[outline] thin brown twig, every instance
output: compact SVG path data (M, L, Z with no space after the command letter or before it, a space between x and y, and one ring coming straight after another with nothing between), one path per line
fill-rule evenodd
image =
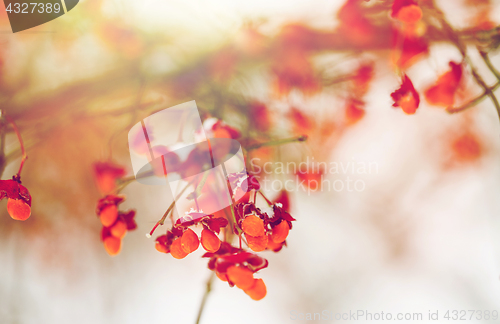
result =
M206 287L198 312L197 318L195 324L199 324L201 319L208 295L210 294L214 277L214 272L211 272L211 274L207 281L206 286Z
M462 30L458 32L462 38L475 40L484 41L490 40L500 32L500 26L497 26L493 28L488 30L466 29Z
M500 83L500 72L494 67L489 58L488 53L487 53L483 51L478 47L478 50L485 63L492 73L497 79Z
M469 65L471 69L471 72L477 83L483 88L485 93L489 96L493 103L500 119L500 105L495 95L492 90L488 87L483 79L476 70L472 64L471 60L466 56L465 58Z
M273 205L271 201L267 198L261 190L259 190L258 193L262 196L269 206L272 206Z
M6 131L6 127L5 123L3 119L0 119L0 170L0 177L2 176L3 172L5 169L7 162L6 156L5 153L5 143ZM2 111L1 110L0 113L0 117L2 113Z
M117 193L121 192L121 190L122 190L131 183L135 181L136 179L136 177L134 176L130 176L132 177L124 178L119 180L119 187L117 189Z
M488 95L488 93L484 91L483 92L483 93L465 104L459 107L451 107L447 108L446 112L453 114L453 113L457 113L472 107L475 106L485 99ZM490 88L491 91L495 91L500 85L500 81Z
M114 140L123 132L129 131L132 127L136 121L135 121L138 112L141 108L141 102L144 94L145 88L145 80L141 78L138 91L136 98L135 103L129 107L129 112L132 113L131 120L129 124L124 128L112 134L108 142L108 152L110 159L113 154L113 150L112 145Z
M254 150L263 147L270 146L274 146L281 145L294 142L303 142L307 140L308 136L306 135L301 135L301 136L290 138L278 140L255 144L248 147L247 150L248 151Z
M447 112L452 113L457 113L474 106L484 100L487 96L491 96L496 89L500 86L500 73L492 64L487 54L478 48L478 50L484 61L490 70L495 76L499 81L494 85L490 87L487 87L489 91L485 90L482 94L463 105L459 107L455 108L451 107L447 109ZM495 104L495 100L498 103L497 99L494 95L492 99ZM497 109L497 113L498 111L497 105L495 105Z
M137 101L131 105L126 106L122 108L93 112L87 114L88 117L96 118L103 117L112 117L121 116L130 113L135 110L140 111L145 110L155 105L161 104L164 101L161 99L156 99L147 102L138 104Z
M23 141L20 133L18 128L13 119L8 116L4 116L7 120L12 126L15 133L18 139L20 146L22 154L22 158L21 160L19 169L15 177L17 181L20 181L20 178L23 167L26 160L28 158L25 150Z
M172 211L174 206L175 206L175 199L170 205L167 210L159 221L157 221L157 222L152 229L149 234L146 235L149 237L151 237L154 232L159 225L163 225L165 220L170 212ZM173 225L173 221L172 219L172 223Z
M170 205L167 210L162 217L155 225L148 235L148 237L151 237L154 232L159 225L163 225L168 215L173 209L175 205L176 200L180 198L180 197L187 189L193 182L194 181L190 181L178 194Z
M439 20L442 22L444 31L447 33L449 38L455 45L460 52L464 60L469 66L472 74L478 85L479 85L483 88L485 96L489 96L493 103L496 109L497 113L500 119L500 105L495 95L490 87L488 87L484 80L481 76L477 71L467 53L467 49L465 45L453 28L446 19L444 13L433 3L434 8ZM480 98L478 100L480 101L484 98ZM456 110L452 110L453 112L457 112ZM478 49L480 53L482 52Z
M192 199L191 198L195 199L196 202L197 200L197 197L200 195L204 185L205 185L206 181L207 180L210 173L208 172L204 172L203 176L199 183L198 183L194 192L188 196L188 199ZM198 179L198 177L195 178ZM196 203L197 206L197 201ZM198 210L199 212L199 209Z
M236 228L237 232L236 234L241 235L242 231L239 226L236 219L236 215L234 209L234 200L233 202L230 206L230 209L233 223L233 227Z
M494 67L489 58L487 53L483 51L478 47L477 48L478 50L485 63L489 69L492 73L497 79L500 83L500 72ZM498 101L492 89L491 91L491 88L488 92L489 95L494 104L496 109L499 116L500 118L500 106Z

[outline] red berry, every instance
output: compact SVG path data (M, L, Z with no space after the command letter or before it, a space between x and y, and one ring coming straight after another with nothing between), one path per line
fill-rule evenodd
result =
M125 222L119 220L111 227L110 231L113 236L121 239L126 235L127 231L127 226L125 223Z
M118 210L116 205L109 205L102 209L99 215L100 217L101 222L103 226L108 227L115 223L116 220L118 216Z
M104 244L105 248L109 255L113 256L118 254L120 252L121 248L121 239L117 238L113 236L109 236L104 239Z
M252 287L248 289L244 290L244 292L248 295L254 300L260 300L266 296L267 292L266 287L262 279L254 279L254 283Z
M254 283L253 272L248 269L244 267L236 266L230 266L227 270L227 276L231 282L232 282L239 288L244 290L252 287Z
M281 243L286 240L287 237L289 232L289 226L287 222L288 221L282 220L281 223L273 228L271 238L274 243Z
M204 249L209 252L215 252L220 249L221 242L219 238L211 231L206 229L204 229L201 234L201 243Z
M257 237L261 236L265 234L265 230L263 220L258 217L254 215L248 215L243 221L241 226L243 231L247 234L252 236Z
M9 198L8 201L7 206L7 210L12 219L24 221L30 217L31 213L31 207L22 200L20 199L13 199Z
M182 259L188 255L189 254L185 252L181 245L181 238L178 238L174 240L170 248L170 252L173 257L177 259Z
M187 229L183 234L181 238L181 246L184 251L185 252L189 254L190 253L194 252L199 246L199 241L198 237L195 232L190 229Z

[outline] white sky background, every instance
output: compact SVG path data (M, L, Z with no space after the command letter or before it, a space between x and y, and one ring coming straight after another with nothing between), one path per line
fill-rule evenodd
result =
M362 176L367 185L364 192L323 192L312 195L293 193L293 215L297 220L288 240L289 247L277 254L269 254L270 267L260 272L269 290L265 300L254 302L240 290L217 280L207 303L202 323L301 323L290 319L290 311L306 312L365 310L372 312L419 312L455 310L500 310L500 200L499 125L493 106L487 100L475 108L475 118L490 150L479 165L443 172L439 165L442 132L461 117L448 115L438 108L429 107L423 99L416 116L406 116L399 110L392 109L389 95L399 81L383 62L376 66L376 77L367 96L367 116L347 133L331 156L333 162L374 161L379 165L379 173ZM144 219L139 216L161 214L168 204L168 189L134 184L124 192L129 195L125 207L138 207L139 229L127 235L121 255L110 259L94 236L78 236L78 243L68 231L68 246L79 243L82 256L75 266L79 270L72 274L43 270L20 236L15 235L0 254L0 298L7 303L0 304L0 323L149 323L193 323L209 272L199 250L182 261L163 256L154 250L152 241L144 236L156 219ZM185 41L194 48L219 37L218 31L239 27L243 17L269 17L271 26L294 20L306 21L316 26L333 26L333 13L342 5L343 1L142 1L130 8L131 1L110 0L105 10L109 14L129 15L144 29L176 28L192 31L193 38ZM445 69L448 61L457 58L457 53L448 47L432 49L430 59L419 63L409 71L416 87L421 89ZM304 104L325 109L334 103L329 97L317 97ZM450 20L460 25L461 12L457 12ZM458 9L443 2L448 13ZM491 60L500 67L498 54ZM488 75L487 69L480 65L482 75ZM490 84L495 80L489 75L486 79ZM332 175L332 180L344 177ZM166 206L158 206L159 199ZM484 323L474 320L466 323Z

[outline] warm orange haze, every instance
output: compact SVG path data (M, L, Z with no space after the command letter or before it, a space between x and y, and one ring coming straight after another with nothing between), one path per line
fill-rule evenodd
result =
M0 5L0 195L0 323L365 323L497 323L500 310L500 198L500 3L490 0L438 1L434 0L188 1L85 0L55 19L13 34L5 2Z

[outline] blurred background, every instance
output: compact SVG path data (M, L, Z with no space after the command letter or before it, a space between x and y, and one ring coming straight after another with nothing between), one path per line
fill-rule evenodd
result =
M153 112L195 99L204 119L213 116L241 131L243 145L307 134L309 141L255 150L249 157L262 167L267 161L274 172L278 162L325 162L328 168L297 173L291 171L260 174L262 180L293 181L288 188L291 215L297 219L282 251L261 253L271 264L258 274L266 283L268 295L256 303L241 291L217 280L207 301L201 323L296 323L291 314L358 311L423 314L423 321L409 320L403 322L428 323L428 311L439 311L441 323L446 310L500 311L500 143L499 118L490 99L454 115L427 101L423 92L449 70L449 61L461 62L463 58L444 22L445 18L467 50L468 57L488 86L499 82L476 50L476 45L487 46L492 64L500 70L500 55L495 50L495 28L500 22L500 3L493 1L418 1L424 16L416 23L407 24L391 17L393 1L294 0L282 1L233 1L84 0L64 16L38 27L12 34L4 6L0 4L0 109L17 123L29 156L21 179L32 195L32 216L23 223L10 218L3 200L0 209L0 323L194 323L210 272L200 249L181 261L155 251L153 238L145 237L173 200L169 188L132 183L121 192L127 196L123 209L135 208L138 229L126 235L120 255L109 257L100 239L101 224L94 211L100 197L92 164L109 160L124 166L128 176L132 176L127 138L130 127ZM410 116L394 105L390 94L400 87L404 71L420 94L420 107ZM16 135L6 125L3 179L9 179L18 171L21 154ZM483 93L467 65L452 104L457 108ZM298 186L301 180L340 184L337 189L324 185ZM263 186L269 198L278 196L281 187ZM347 190L348 180L359 181L359 190ZM469 323L492 323L496 321L473 318ZM327 320L341 323L372 322L360 320ZM368 171L357 168L369 164Z

